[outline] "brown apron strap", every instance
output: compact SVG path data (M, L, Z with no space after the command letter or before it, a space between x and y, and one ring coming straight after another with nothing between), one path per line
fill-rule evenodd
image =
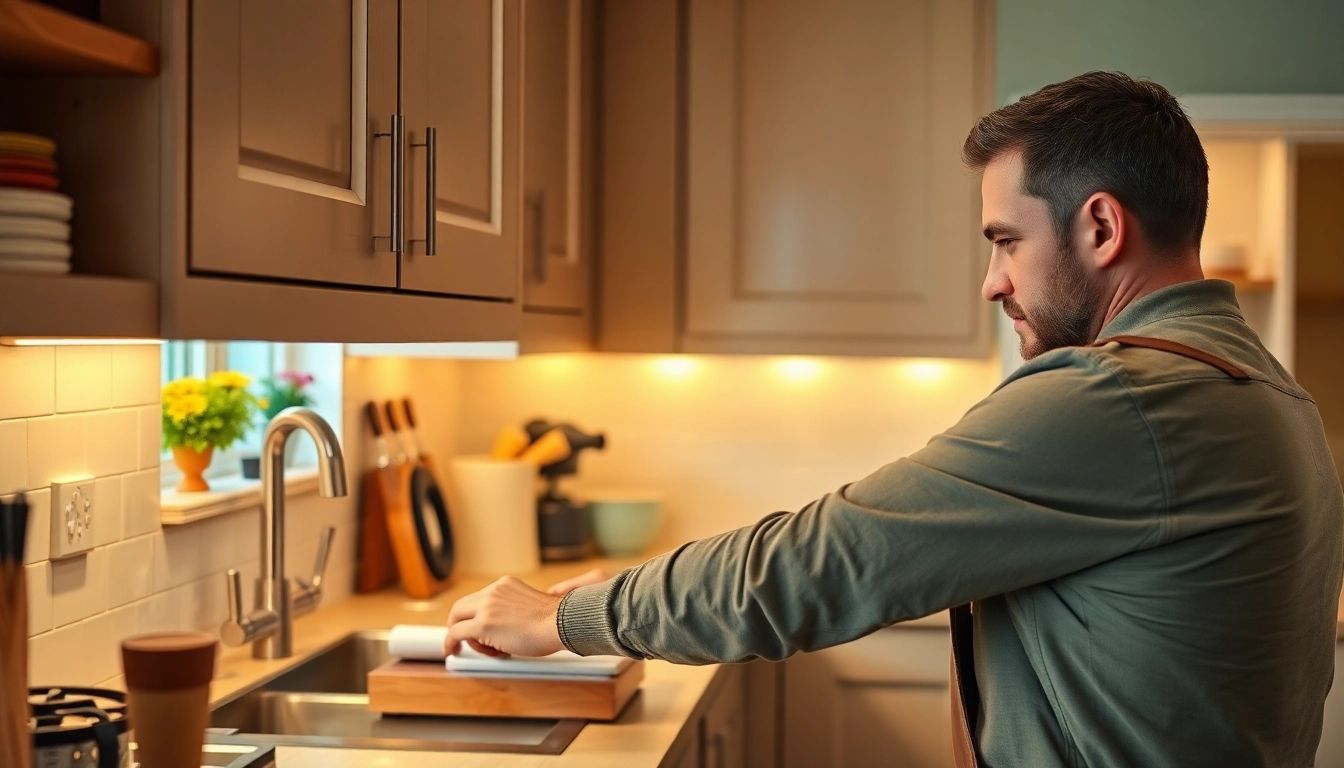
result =
M955 768L976 768L979 764L973 737L973 729L978 718L980 702L974 671L973 646L973 617L970 605L961 605L950 609L952 648L951 682L953 755Z
M1218 369L1235 380L1250 380L1250 376L1237 366L1219 357L1195 348L1176 342L1164 339L1138 336L1121 335L1098 340L1090 346L1097 347L1113 342L1125 345L1152 349L1169 352L1199 361Z
M973 615L970 605L961 605L950 609L952 648L951 686L954 765L958 768L978 768L979 764L973 735L981 704L975 676L973 650ZM1234 380L1248 381L1251 377L1239 367L1219 357L1195 348L1169 340L1150 337L1121 335L1098 340L1090 346L1097 347L1114 342L1124 345L1147 348L1172 353L1202 362L1221 371Z

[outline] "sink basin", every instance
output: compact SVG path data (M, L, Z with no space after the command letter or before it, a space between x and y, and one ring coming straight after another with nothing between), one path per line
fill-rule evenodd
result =
M273 747L263 747L253 744L226 745L222 744L207 744L203 746L202 768L274 768Z
M355 632L296 666L240 692L216 705L211 716L212 736L224 742L232 736L270 744L356 748L560 754L586 724L584 720L403 716L385 716L368 710L367 673L390 659L387 647L388 632Z

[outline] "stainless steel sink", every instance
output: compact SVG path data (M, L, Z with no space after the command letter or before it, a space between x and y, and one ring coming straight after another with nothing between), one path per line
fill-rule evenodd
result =
M211 723L215 740L231 741L233 737L270 744L389 749L560 754L584 726L584 720L401 716L385 716L369 711L366 674L389 659L386 632L363 632L348 636L300 664L220 702L212 712Z

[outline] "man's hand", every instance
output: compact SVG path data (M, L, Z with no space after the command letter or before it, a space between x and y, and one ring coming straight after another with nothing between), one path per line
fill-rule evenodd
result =
M548 589L548 594L562 596L576 588L601 583L611 577L601 568L591 570L580 575L556 584Z
M445 645L445 653L453 655L463 641L479 652L493 656L515 655L531 657L545 656L565 649L559 638L557 626L557 611L561 596L537 591L516 578L506 576L477 592L462 598L453 605L448 620L449 633Z

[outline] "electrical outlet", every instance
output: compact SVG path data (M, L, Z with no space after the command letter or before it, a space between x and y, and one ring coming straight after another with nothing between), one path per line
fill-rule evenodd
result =
M51 502L51 525L50 558L57 559L76 555L93 549L93 527L95 518L95 485L93 477L78 480L52 483L50 496Z

